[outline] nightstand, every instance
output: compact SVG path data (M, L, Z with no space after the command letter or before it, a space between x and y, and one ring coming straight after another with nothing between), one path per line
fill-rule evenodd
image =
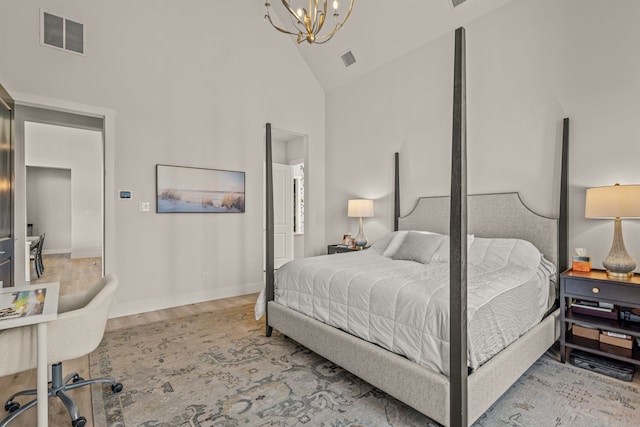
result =
M560 337L561 355L561 362L565 363L567 349L577 349L590 353L640 365L640 352L637 340L640 336L640 322L622 321L617 312L607 313L596 316L591 314L579 313L571 305L573 301L580 300L587 304L591 302L599 302L613 304L618 311L621 307L640 308L640 275L636 274L628 279L616 279L608 277L605 271L599 270L593 270L589 272L582 272L569 270L560 274L560 283L561 333ZM620 346L604 343L600 334L604 331L631 336L631 349L626 349ZM590 339L575 335L573 329L575 325L585 328L599 336L600 340Z
M370 246L366 246L366 247L362 249L359 249L355 247L346 247L335 244L333 245L328 245L327 250L327 254L333 254L340 253L353 252L365 249L366 249Z

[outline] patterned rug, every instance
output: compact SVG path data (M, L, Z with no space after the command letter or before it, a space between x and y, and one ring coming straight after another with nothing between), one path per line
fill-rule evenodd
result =
M291 340L276 333L270 338L265 338L263 323L253 320L253 305L249 305L170 321L158 322L106 333L103 342L89 358L92 377L112 375L124 384L124 392L114 395L108 387L94 386L93 394L95 426L120 427L301 426L438 426L428 418ZM474 425L479 426L637 426L640 415L640 390L637 383L626 383L558 362L555 356L547 354L534 364Z

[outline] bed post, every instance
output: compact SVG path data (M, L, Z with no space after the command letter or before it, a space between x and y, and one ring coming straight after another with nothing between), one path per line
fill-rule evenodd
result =
M394 166L394 171L395 175L394 184L395 188L394 189L394 231L398 231L399 227L398 220L400 216L400 194L399 171L399 154L397 151L394 156L395 161Z
M468 427L467 360L467 188L466 165L466 90L465 29L461 26L455 32L454 87L452 144L451 193L450 220L450 410L450 427Z
M273 189L272 158L271 123L266 123L265 129L266 133L265 138L266 143L265 158L266 214L265 215L266 226L265 251L265 276L266 298L265 304L266 314L265 318L266 336L270 337L273 329L269 324L268 302L274 300L274 222Z
M568 167L569 145L569 132L570 118L564 118L563 123L562 149L561 164L561 180L560 197L558 251L558 260L557 273L558 275L568 268Z

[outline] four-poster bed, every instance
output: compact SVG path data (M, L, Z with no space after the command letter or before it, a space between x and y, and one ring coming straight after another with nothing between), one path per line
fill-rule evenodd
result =
M449 235L449 314L451 330L449 340L450 369L448 373L428 368L341 329L324 323L274 300L272 199L273 195L269 181L271 152L270 127L267 123L267 211L266 332L269 337L273 328L293 339L444 425L465 426L476 420L559 338L558 305L543 308L547 315L499 352L468 374L467 329L467 234L480 238L498 238L521 239L530 243L561 272L566 263L566 158L568 132L568 118L564 122L560 219L543 217L529 210L515 193L466 195L466 157L464 29L457 29L454 82L454 113L452 159L451 196L420 198L414 210L407 216L400 218L399 193L399 154L395 156L394 230L420 230ZM557 297L556 287L551 285L549 299L553 304ZM552 273L552 283L557 283L557 273Z

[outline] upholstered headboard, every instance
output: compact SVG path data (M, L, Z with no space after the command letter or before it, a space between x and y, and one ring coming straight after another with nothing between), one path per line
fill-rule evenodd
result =
M467 199L468 219L467 232L478 237L492 238L516 238L526 240L534 244L549 261L558 267L558 219L546 217L538 214L529 209L523 202L517 192L491 194L469 195ZM398 219L398 229L403 230L413 230L430 231L445 234L449 234L449 219L450 197L427 197L419 198L414 210L406 216Z

